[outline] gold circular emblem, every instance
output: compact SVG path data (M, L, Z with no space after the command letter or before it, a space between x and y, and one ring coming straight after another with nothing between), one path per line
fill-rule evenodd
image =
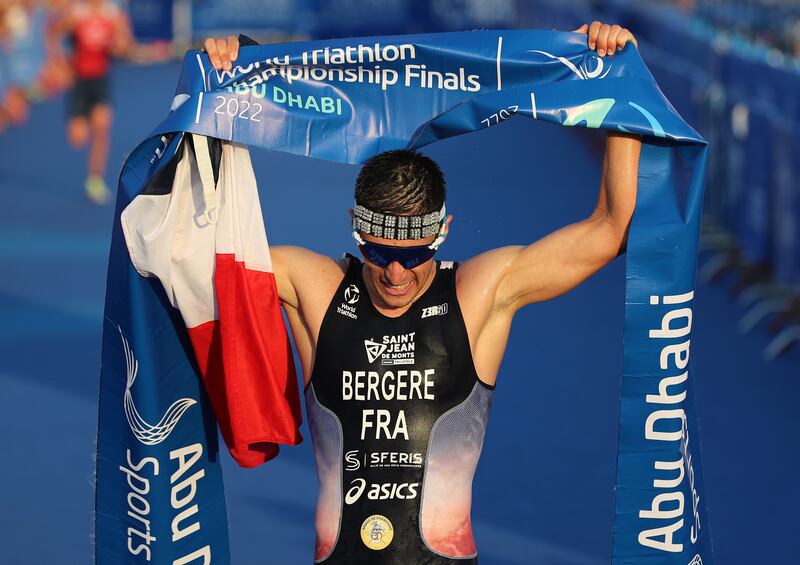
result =
M393 527L389 519L381 515L372 515L365 520L362 524L360 532L363 543L369 548L373 550L381 550L387 547L392 541L394 534Z

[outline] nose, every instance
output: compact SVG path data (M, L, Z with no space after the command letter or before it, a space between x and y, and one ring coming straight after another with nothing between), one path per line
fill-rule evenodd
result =
M394 285L398 285L403 283L403 279L406 270L399 262L395 261L388 265L385 269L386 277L389 282Z

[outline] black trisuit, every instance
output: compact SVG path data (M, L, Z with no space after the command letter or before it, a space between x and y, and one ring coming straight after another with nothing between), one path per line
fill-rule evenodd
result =
M456 297L455 283L457 263L438 262L432 286L401 316L392 319L376 311L363 282L361 262L351 256L349 267L327 310L320 331L313 371L305 396L320 485L316 517L316 561L328 563L434 564L478 562L470 519L472 479L482 447L493 389L477 379L463 317Z

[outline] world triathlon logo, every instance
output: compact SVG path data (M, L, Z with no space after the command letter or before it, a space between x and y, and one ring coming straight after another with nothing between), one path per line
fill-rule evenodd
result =
M700 555L696 554L692 560L687 564L689 565L703 565L703 563Z
M124 410L131 430L138 441L146 445L156 445L166 440L186 410L197 402L192 398L182 398L174 402L156 424L151 424L145 421L140 415L134 404L131 392L131 388L136 378L138 371L138 363L131 348L120 327L118 327L125 352L127 371L127 379L124 400Z
M360 298L360 291L356 285L351 284L345 289L344 294L344 298L348 305L352 305L356 304Z

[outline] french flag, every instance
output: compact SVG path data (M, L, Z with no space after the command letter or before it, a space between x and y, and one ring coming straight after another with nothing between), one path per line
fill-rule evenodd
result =
M173 182L150 184L122 211L121 222L131 261L142 276L159 278L171 303L182 315L206 389L212 403L224 439L234 459L243 467L255 467L278 455L278 444L296 444L302 441L299 431L301 416L298 387L290 343L281 312L255 178L247 146L187 133L174 165Z

